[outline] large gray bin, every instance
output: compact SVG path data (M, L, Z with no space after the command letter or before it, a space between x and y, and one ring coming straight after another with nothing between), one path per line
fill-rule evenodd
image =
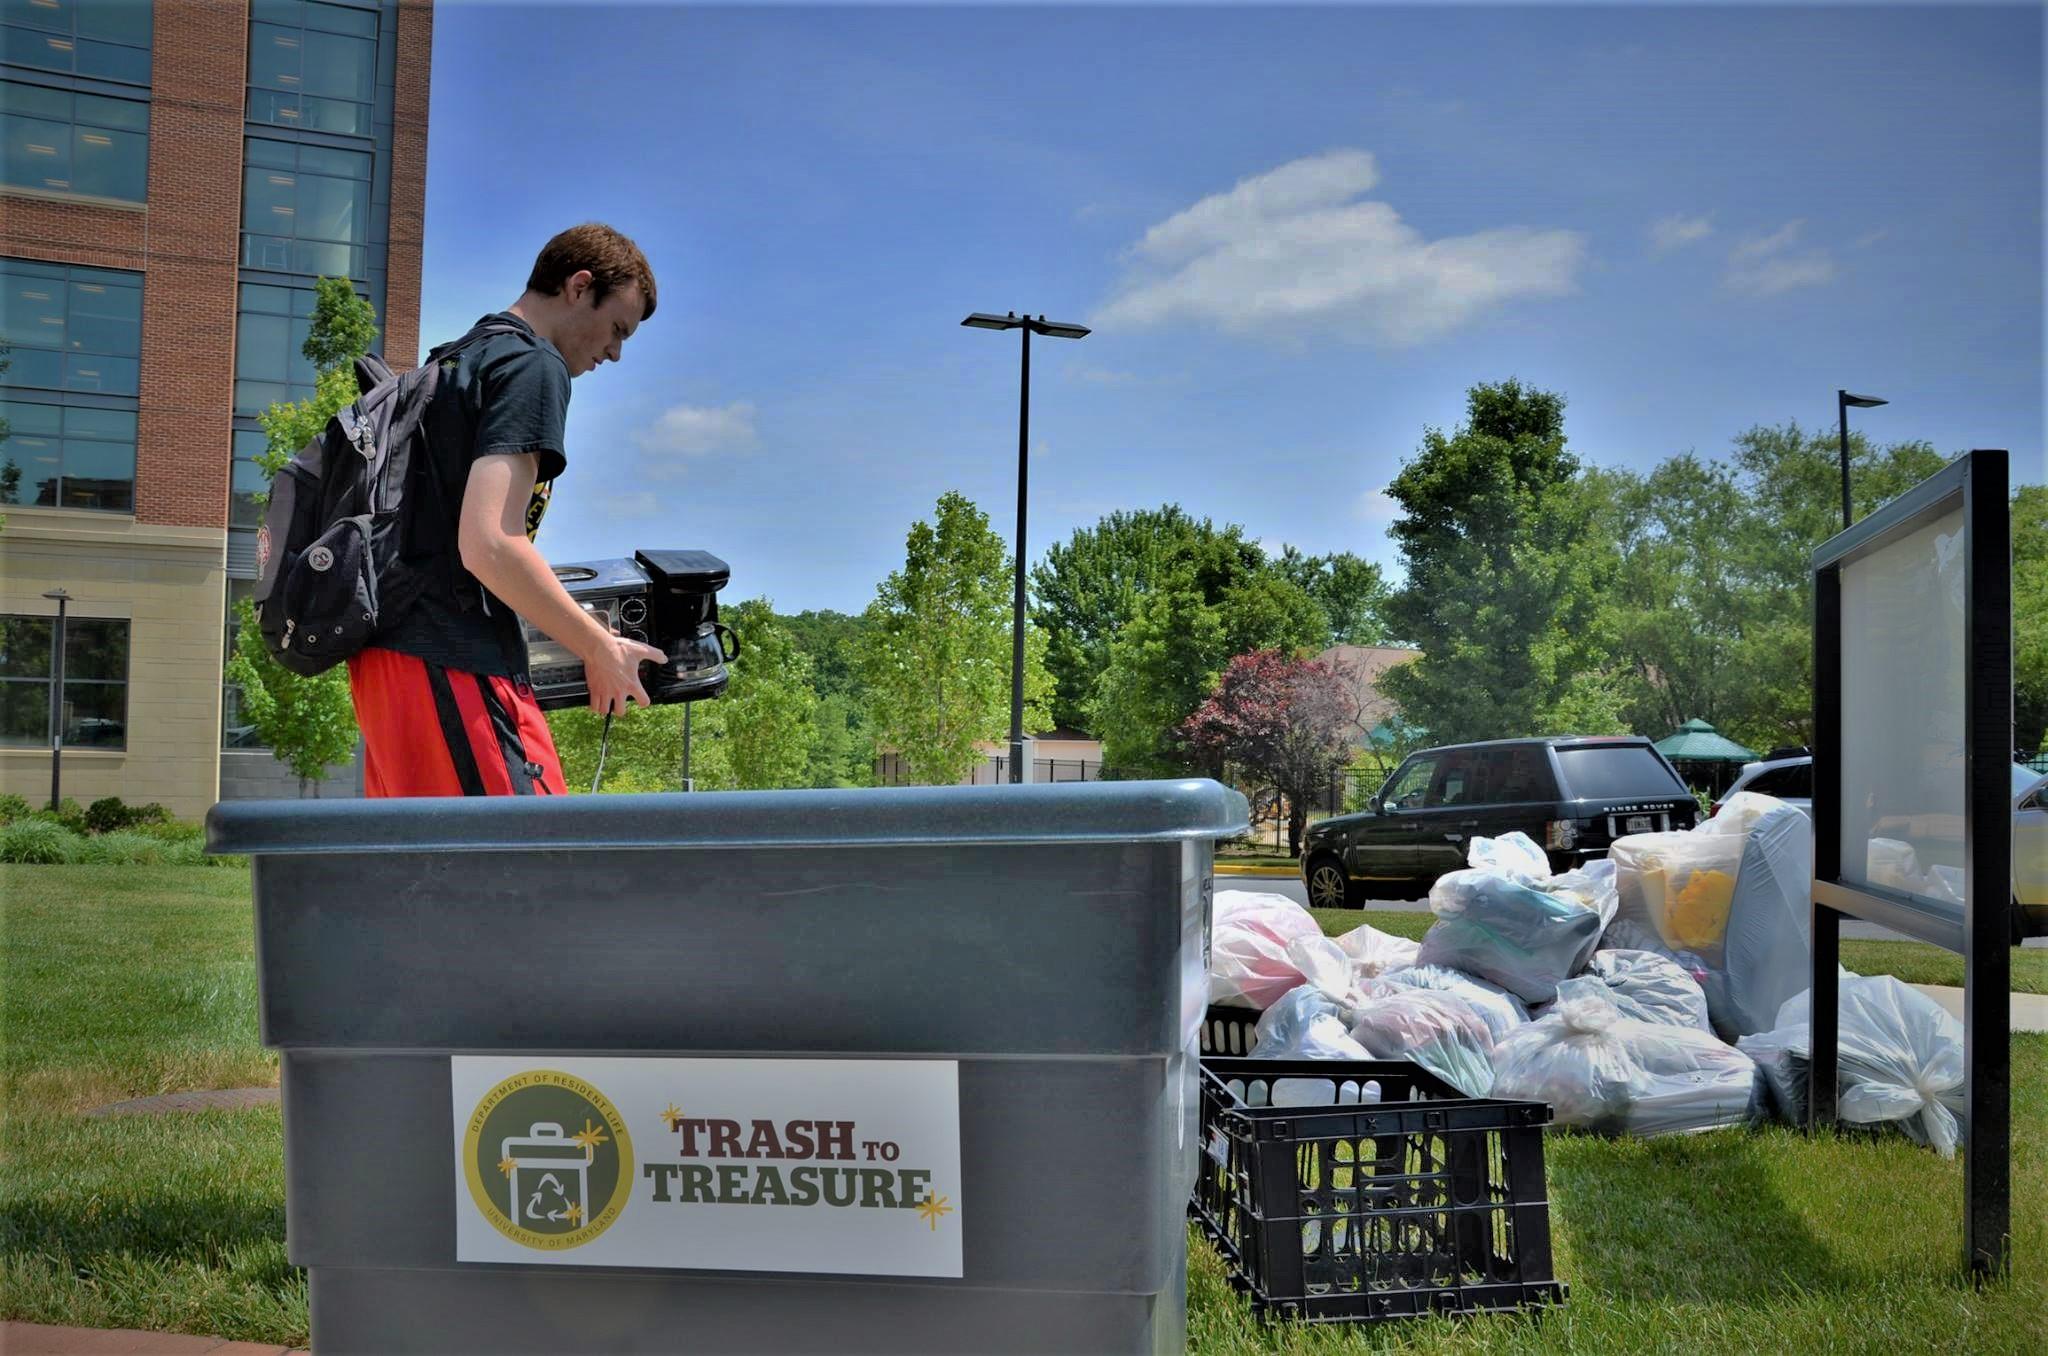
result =
M1213 842L1246 826L1245 799L1211 781L580 798L221 803L208 817L208 850L253 856L262 1040L282 1053L289 1258L309 1269L313 1344L319 1352L1177 1352L1184 1341L1184 1212L1197 1154L1197 1036L1203 1010ZM956 1279L457 1262L450 1055L943 1059L958 1062L962 1277Z

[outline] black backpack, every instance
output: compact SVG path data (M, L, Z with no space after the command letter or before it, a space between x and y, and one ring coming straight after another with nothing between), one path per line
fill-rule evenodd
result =
M396 621L418 598L433 575L400 559L407 488L428 450L423 418L437 388L441 359L460 347L491 335L524 332L509 321L484 323L451 344L435 349L417 369L395 374L380 356L365 355L354 362L360 398L340 411L273 479L265 521L257 537L258 579L254 602L260 632L270 653L284 667L305 677L319 674L362 650L381 627Z

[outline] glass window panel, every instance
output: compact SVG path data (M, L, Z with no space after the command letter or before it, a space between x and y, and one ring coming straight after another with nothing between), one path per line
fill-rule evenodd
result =
M272 168L251 167L244 171L243 225L246 230L290 232L296 209L298 178L296 174Z
M268 446L268 436L260 430L238 429L233 432L232 437L233 455L238 458L252 459L264 452Z
M309 94L359 101L369 101L373 91L375 41L330 33L309 31L304 34L304 65L303 88Z
M49 738L48 698L50 689L48 682L0 681L0 742L10 745L46 746Z
M270 478L255 462L238 458L232 464L230 507L230 526L256 527L261 525L264 513L263 499L269 488Z
M79 36L147 48L153 40L152 5L135 0L74 0L76 30Z
M287 391L283 383L278 383L238 380L235 385L235 412L245 414L259 413L275 403L287 398Z
M369 154L326 147L304 146L300 148L299 167L306 172L334 175L342 177L367 180L371 177L372 159Z
M304 346L310 336L311 322L310 317L293 318L290 324L290 337L287 352L288 363L286 377L288 382L312 385L317 381L318 373L311 360L304 356Z
M4 29L6 61L11 64L69 73L74 68L76 42L72 37L31 31L24 28L11 28Z
M0 336L12 347L62 347L65 332L64 319L66 292L60 275L58 279L30 276L8 276L0 290Z
M144 134L82 127L75 129L71 190L86 195L139 202L146 200L148 140Z
M138 357L140 349L140 324L139 307L131 305L130 289L108 287L104 284L74 281L70 286L70 308L65 347L74 352L99 353Z
M24 469L13 453L4 446L0 446L0 504L18 504L22 502L21 488L24 474Z
M139 297L141 286L141 274L117 270L90 268L82 266L72 266L57 274L75 282L97 284L111 288L124 288L136 294L135 311L139 315Z
M19 24L66 33L73 31L72 6L62 0L5 0L0 5L0 18L10 24Z
M369 186L363 182L303 174L299 177L295 234L302 238L337 241L361 242L367 238Z
M63 499L65 507L125 511L132 506L135 468L134 444L66 439L64 443L64 468Z
M63 387L63 355L61 351L15 347L9 356L9 369L4 373L0 373L0 383L13 386L55 389Z
M11 438L39 435L56 436L61 432L63 411L61 406L24 402L0 402L0 418L4 418L10 426ZM0 444L1 449L9 444Z
M67 270L66 266L49 264L19 258L0 258L0 278L45 278L62 279L68 276L70 271L74 271L82 275L88 272L97 273L103 272L99 270Z
M123 395L137 395L139 387L139 364L138 360L102 355L73 354L66 357L64 389Z
M82 125L142 132L148 131L149 105L135 100L109 98L79 93L76 97L75 120Z
M304 5L301 0L253 0L252 17L256 20L296 27L303 26L305 19Z
M53 619L13 615L0 617L0 677L19 678L48 678L52 649Z
M352 276L357 271L352 265L355 252L345 245L303 241L294 243L289 256L292 263L289 271L324 276Z
M242 311L282 315L290 314L292 307L292 289L264 285L242 284L239 293L239 304Z
M71 682L68 675L64 687L66 731L64 737L65 744L84 747L125 748L126 682L112 683Z
M0 178L10 185L35 189L69 190L72 129L67 123L40 118L19 116L10 112L0 116Z
M377 30L377 15L372 11L329 4L313 3L306 6L304 23L309 27L374 38Z
M0 81L0 101L12 114L66 121L72 118L72 96L66 92L38 86Z
M299 90L304 51L303 35L300 30L264 23L250 25L249 40L249 84L294 91Z
M371 130L368 105L330 98L324 98L307 95L301 99L303 113L298 124L313 130L335 134L368 136Z
M150 54L147 49L79 39L76 51L76 72L81 75L145 86L150 82Z
M79 407L63 410L63 424L65 435L72 438L92 438L133 443L137 433L137 415L135 411Z
M236 376L246 380L283 381L288 373L289 319L281 316L243 314L240 318L236 359Z
M65 675L67 690L72 680L108 680L121 682L127 679L129 624L125 620L73 617L67 618L65 630Z
M288 143L253 137L245 141L245 161L247 165L287 170L295 169L296 161L293 146Z
M246 113L249 120L283 126L296 126L299 122L299 94L250 86L247 94Z

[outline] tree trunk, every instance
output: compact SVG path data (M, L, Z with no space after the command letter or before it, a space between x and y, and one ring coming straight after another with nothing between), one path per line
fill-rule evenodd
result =
M1290 858L1299 858L1301 841L1306 827L1308 807L1305 797L1295 796L1288 801L1288 854Z
M301 775L298 780L298 795L300 799L306 799L308 783L308 779Z

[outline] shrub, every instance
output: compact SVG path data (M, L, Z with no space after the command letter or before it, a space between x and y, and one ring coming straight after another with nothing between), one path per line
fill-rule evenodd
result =
M0 862L19 864L61 864L75 860L84 840L44 812L11 823L0 829Z
M167 862L172 846L148 835L127 830L115 830L81 839L71 861L82 864L125 865L159 865Z
M129 823L130 810L117 795L96 800L85 810L84 821L86 829L95 834L104 834L125 828Z
M8 824L27 817L32 811L31 805L24 797L10 793L0 794L0 825Z

